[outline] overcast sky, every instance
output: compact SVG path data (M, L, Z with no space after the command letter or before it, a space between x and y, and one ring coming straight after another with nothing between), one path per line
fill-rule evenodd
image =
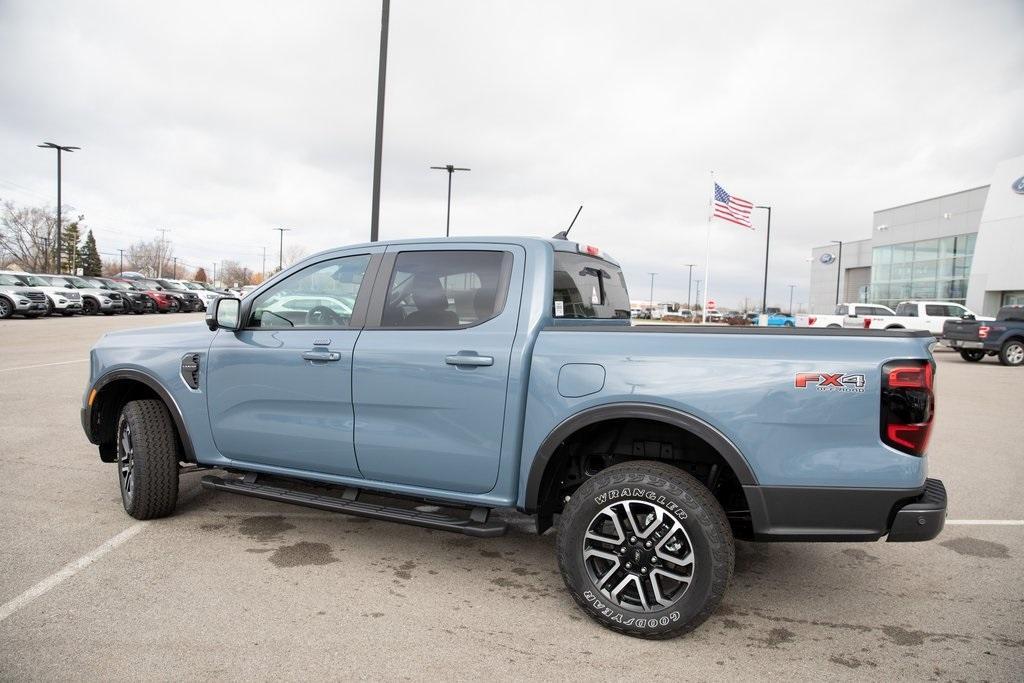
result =
M380 238L438 235L444 232L446 176L427 167L450 162L473 169L454 178L452 233L550 235L565 227L580 203L586 205L572 236L605 249L623 263L634 301L649 298L650 271L657 272L655 298L687 299L686 263L698 263L694 278L702 278L711 169L728 192L774 208L769 303L786 305L789 284L797 284L796 301L806 301L812 245L869 237L873 210L986 184L996 162L1024 151L1024 4L1018 0L977 2L765 3L515 2L396 0L392 3ZM102 251L111 252L167 228L177 256L196 266L233 258L259 269L264 245L276 265L278 225L293 228L284 238L313 250L368 240L380 10L380 2L75 2L0 0L0 197L31 204L54 203L55 159L34 145L45 140L84 148L64 161L64 201L86 216ZM711 294L724 307L760 297L765 235L722 223L713 226Z

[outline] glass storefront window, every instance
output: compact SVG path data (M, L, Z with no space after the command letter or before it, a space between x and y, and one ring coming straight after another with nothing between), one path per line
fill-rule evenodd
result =
M881 247L875 247L872 252L872 266L875 267L884 264L888 264L892 262L892 246L883 246Z
M976 241L976 234L972 234L966 235L966 243L965 248L963 252L964 254L973 255Z
M937 240L925 240L914 243L914 261L917 262L929 260L933 260L938 257L939 241Z
M937 266L937 261L935 259L922 261L914 261L913 278L915 282L923 280L933 280L936 278Z
M893 263L908 263L913 261L914 255L914 243L901 244L893 245L892 259Z
M872 267L870 293L870 301L892 306L901 301L916 299L930 299L947 300L959 303L964 303L976 235L969 234L877 247L872 250Z

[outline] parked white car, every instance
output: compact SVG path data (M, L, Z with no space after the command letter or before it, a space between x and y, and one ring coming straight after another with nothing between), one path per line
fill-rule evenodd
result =
M58 313L68 316L81 312L82 308L82 298L80 293L68 284L54 285L48 280L40 276L19 271L0 271L0 273L13 276L27 286L41 291L46 295L47 313Z
M883 329L912 329L927 330L938 338L942 337L943 327L947 320L960 320L966 316L970 316L977 320L986 321L994 321L992 317L977 316L973 311L958 303L942 301L908 301L897 304L894 318L887 320Z

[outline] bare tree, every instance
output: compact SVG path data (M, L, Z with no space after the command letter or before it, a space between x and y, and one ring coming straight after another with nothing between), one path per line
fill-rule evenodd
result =
M307 248L305 246L298 244L291 244L285 248L283 260L286 267L291 266L303 258L309 253Z
M125 269L138 271L154 277L161 272L168 276L173 268L173 264L168 254L167 244L158 239L150 241L141 241L133 243L125 252Z
M250 279L254 272L243 266L236 261L228 260L223 260L218 273L219 279L228 286L242 286L250 283Z
M51 265L55 265L55 233L56 219L54 213L47 208L33 207L19 207L13 201L5 200L0 205L0 258L5 266L15 265L32 272L43 272Z

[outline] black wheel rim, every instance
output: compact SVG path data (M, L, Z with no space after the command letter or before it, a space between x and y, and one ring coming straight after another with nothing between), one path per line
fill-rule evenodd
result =
M689 587L694 576L694 561L693 546L685 529L677 517L664 507L650 502L633 500L613 503L600 510L591 521L585 532L582 553L583 561L590 579L604 597L622 609L644 613L662 610L679 601Z
M118 461L120 485L122 493L126 503L131 501L134 490L134 446L130 424L124 420L118 444Z

